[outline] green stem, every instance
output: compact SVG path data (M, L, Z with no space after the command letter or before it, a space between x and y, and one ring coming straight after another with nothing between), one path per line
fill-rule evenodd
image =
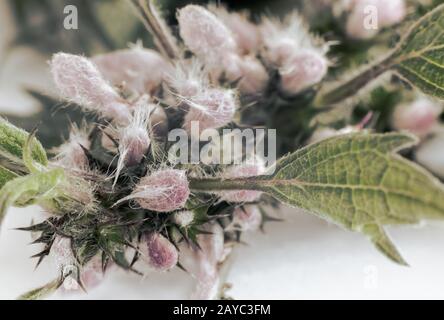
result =
M259 190L260 186L256 180L251 179L247 178L237 179L221 179L217 178L203 179L196 179L193 178L189 179L190 189L195 191L206 192L228 190Z
M350 79L340 83L325 93L320 92L315 101L315 106L321 108L333 105L353 96L371 82L387 71L393 66L394 52L393 52L383 59L377 62L372 64L356 76Z

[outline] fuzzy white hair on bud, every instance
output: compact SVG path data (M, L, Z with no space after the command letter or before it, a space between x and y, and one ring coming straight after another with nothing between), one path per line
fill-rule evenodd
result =
M133 166L141 163L141 162L146 155L150 146L151 142L149 131L149 124L150 116L156 106L149 103L149 96L143 95L138 101L135 106L128 125L123 127L118 127L118 136L119 144L118 148L119 154L119 159L116 170L115 177L115 182L116 182L124 166Z
M132 200L134 199L142 208L159 212L168 212L178 210L183 208L190 195L189 183L186 174L185 170L169 169L162 169L154 172L140 179L132 194L118 201L115 205L125 201Z
M119 123L127 123L130 115L128 105L103 77L95 65L88 59L81 56L63 53L57 53L52 58L50 65L54 81L60 93L64 98L81 106L97 113L104 117L109 118Z
M246 56L241 56L234 53L225 55L218 65L210 66L212 73L212 79L218 79L222 75L229 81L234 82L238 82L238 87L240 92L246 94L257 94L264 90L268 83L269 77L267 71L260 61L255 57L250 55Z
M195 216L194 212L186 210L185 211L181 211L174 213L172 219L174 223L183 228L185 228L189 226L193 223Z
M168 75L167 80L169 86L173 89L174 93L180 96L188 99L198 95L202 93L205 89L209 87L209 75L205 70L203 64L197 59L193 58L186 60L182 60L176 63L174 71Z
M159 53L153 50L143 48L140 46L135 46L129 49L120 50L105 54L97 55L91 59L96 65L103 76L107 80L115 86L121 86L131 92L139 94L147 93L152 94L158 89L165 78L166 74L171 71L172 67Z
M190 99L184 99L184 102L189 106L189 110L185 117L183 127L188 132L192 134L192 126L193 122L198 122L199 126L199 134L204 130L224 127L232 121L237 109L237 103L235 93L235 91L227 89L210 88L198 95Z
M150 233L144 235L141 240L141 244L139 249L141 254L142 259L152 268L157 271L167 271L171 269L177 265L179 256L178 250L176 248L169 240L159 233Z
M285 62L280 69L281 81L281 87L284 92L288 94L296 94L320 82L325 76L328 70L328 62L324 55L321 55L318 51L305 49L298 52Z
M236 52L236 42L231 31L212 13L203 7L196 5L188 5L178 11L177 17L179 25L179 29L180 35L188 49L201 59L207 63L213 64L226 54Z
M225 6L210 4L207 8L216 15L230 30L236 42L238 51L241 54L254 54L259 50L262 41L258 26L250 21L248 12L229 12Z
M320 38L310 34L308 27L302 17L296 11L289 14L282 20L267 17L263 17L260 28L265 48L264 56L274 66L280 67L296 53L303 49L315 50L324 56L328 49L328 45Z
M57 154L54 159L55 164L69 170L76 170L87 171L89 167L89 162L85 150L89 149L91 145L88 132L85 130L81 130L73 123L69 136L68 141L63 144L56 149Z
M273 66L278 69L281 77L281 87L284 92L291 95L295 94L316 84L324 78L328 70L329 62L326 55L329 45L319 38L310 34L304 21L296 11L286 16L282 21L265 17L262 22L261 27L265 50L263 54L266 60Z

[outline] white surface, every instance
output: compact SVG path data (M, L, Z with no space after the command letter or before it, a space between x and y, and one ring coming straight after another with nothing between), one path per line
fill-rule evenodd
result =
M228 280L233 286L228 295L238 299L388 299L394 298L405 299L444 299L444 293L444 224L435 224L424 227L393 229L391 233L411 267L407 268L393 264L375 250L365 237L342 230L310 215L293 210L285 210L287 219L282 223L273 223L268 225L266 234L256 233L247 237L248 246L239 246ZM38 245L28 246L31 239L28 233L12 230L13 228L29 225L32 216L38 215L38 208L33 207L26 209L11 209L3 226L0 241L0 299L11 299L28 290L43 284L55 276L49 260L34 272L34 262L27 258L38 251ZM178 269L171 272L160 274L154 273L143 279L136 275L123 272L110 273L102 285L87 294L73 295L57 295L52 298L82 299L186 299L189 295L193 282L187 274Z

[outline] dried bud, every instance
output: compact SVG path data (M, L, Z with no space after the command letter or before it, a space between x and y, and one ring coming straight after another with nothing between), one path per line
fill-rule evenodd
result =
M97 66L103 76L115 86L120 86L138 94L149 93L155 92L160 86L165 76L172 68L172 67L160 54L153 50L142 48L137 46L130 49L116 51L111 53L96 56L91 59Z
M249 54L257 52L261 44L261 38L259 30L257 26L250 21L247 12L228 12L226 8L222 6L210 5L209 4L208 9L216 15L230 30L236 42L238 50L240 54Z
M176 213L175 213L173 217L173 222L179 226L183 228L185 228L189 226L189 225L193 223L195 215L192 211L180 211Z
M268 74L265 68L257 58L250 56L239 56L236 54L227 54L222 61L222 65L224 74L227 79L232 82L239 81L238 85L240 92L247 94L257 94L264 90L269 80Z
M168 212L177 210L183 208L190 194L189 184L184 170L167 169L157 171L142 178L131 195L120 200L118 203L133 199L143 208L154 211L161 212Z
M326 58L317 51L313 50L303 50L292 56L292 58L285 62L280 70L281 80L281 86L284 92L291 94L296 94L316 84L322 80L327 73L328 69L328 62Z
M174 267L177 263L179 254L176 248L169 240L159 233L151 233L146 235L142 238L141 251L142 257L145 262L153 268L158 271L165 271L169 270Z
M223 174L223 177L229 179L240 178L253 177L258 176L264 174L266 170L263 162L260 158L255 158L255 160L244 164L232 166L227 169ZM236 190L234 191L225 191L219 192L222 200L229 202L238 203L249 202L253 202L258 200L263 193L259 191L247 190Z
M179 23L180 35L188 48L201 59L212 64L215 63L226 54L236 52L236 43L230 30L212 13L200 6L194 5L188 5L178 11L177 18Z
M398 105L393 113L392 125L395 130L405 130L415 134L420 137L423 137L429 134L438 123L438 119L444 107L439 103L427 98L420 98L409 104Z
M406 5L404 0L392 0L388 1L382 0L355 0L350 2L349 9L351 12L348 18L346 27L347 33L350 37L358 39L369 39L375 36L378 32L380 28L389 27L402 21L405 17L407 13ZM370 16L374 12L374 17Z
M258 230L261 225L262 221L262 215L258 207L254 205L248 205L236 208L233 214L233 223L235 227L239 227L241 231L254 231Z
M183 127L189 132L192 133L192 122L199 122L199 133L206 129L219 128L229 124L232 120L236 111L236 98L233 90L215 89L209 89L197 96L185 101L190 108L185 118Z
M98 113L105 117L112 119L119 123L127 123L130 115L129 109L127 104L118 94L104 79L94 64L85 57L62 53L58 53L53 56L51 63L51 71L56 85L63 97L81 106Z

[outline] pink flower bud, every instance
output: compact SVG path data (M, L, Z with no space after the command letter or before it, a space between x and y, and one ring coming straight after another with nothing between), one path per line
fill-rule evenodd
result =
M239 56L236 54L227 54L222 61L222 65L224 74L227 79L232 82L239 81L239 89L242 93L249 94L257 94L264 90L268 83L269 77L265 68L257 58L250 56Z
M232 166L225 170L223 174L224 178L231 179L240 178L253 177L261 175L265 173L266 169L262 160L258 158L252 163L247 163L239 165ZM249 202L253 202L258 200L263 193L259 191L247 190L235 190L233 191L225 191L219 192L222 200L229 202L238 203Z
M392 0L388 1L382 0L353 0L349 7L351 11L348 18L346 27L347 33L350 37L358 39L369 39L375 36L381 28L389 27L402 21L405 17L407 13L406 5L404 0Z
M151 142L148 131L150 114L156 106L152 106L149 102L149 96L142 96L134 107L134 112L131 117L129 125L119 129L120 136L119 139L119 150L120 156L126 165L133 166L140 163L146 154Z
M193 223L195 215L192 211L180 211L176 213L175 213L173 217L173 222L179 226L183 228L189 227L188 226L192 223Z
M183 127L190 133L192 133L192 122L198 122L199 126L199 133L206 129L220 128L230 123L235 115L236 109L236 99L233 90L215 89L209 89L197 96L185 101L189 107L189 111L185 117Z
M259 30L257 26L250 21L246 12L241 13L237 12L228 12L226 8L222 6L211 5L207 8L212 12L229 28L236 42L238 50L240 54L248 54L257 52L261 44L261 38Z
M429 134L438 123L438 119L443 109L443 105L427 98L420 98L409 104L397 105L393 115L392 124L395 130L405 130L415 134L420 137L423 137Z
M254 231L258 230L261 225L262 221L262 215L258 207L254 205L248 205L236 208L233 214L233 223L235 227L238 226L241 231Z
M204 69L204 67L198 59L194 58L193 59L185 60L181 61L176 64L175 69L172 73L168 75L167 79L169 86L173 89L174 93L182 97L187 98L191 98L200 94L203 90L209 86L209 78L208 74Z
M105 117L112 119L119 123L127 123L130 113L126 103L117 93L104 79L94 64L85 57L63 53L59 53L54 55L50 64L53 77L56 85L63 97L81 106L98 113Z
M284 92L291 94L296 94L316 84L322 80L327 73L328 69L328 63L325 57L315 50L302 50L292 56L289 60L285 62L280 70L281 80L281 86Z
M154 93L160 86L167 72L171 70L172 66L156 51L139 47L117 51L110 53L96 56L91 59L97 66L103 76L115 86L122 86L130 91L140 94L147 93Z
M161 212L168 212L177 210L183 208L190 194L189 184L184 170L168 169L157 171L142 178L131 195L120 200L117 204L121 202L133 199L143 208L154 211Z
M276 66L281 66L285 60L286 61L293 55L298 51L299 47L295 39L288 37L283 36L279 38L273 39L273 41L268 41L266 56L268 61L272 64Z
M186 45L193 53L206 62L216 63L223 56L228 53L236 51L236 43L230 30L212 13L200 6L194 5L188 5L178 11L177 19L179 23L180 35Z
M146 235L142 239L141 248L142 259L147 263L153 268L158 271L166 271L172 268L177 265L178 259L179 254L176 248L169 240L159 233L151 233Z
M87 157L83 148L88 149L90 148L90 142L87 133L80 131L77 127L73 127L71 131L69 136L69 140L58 148L58 154L55 159L57 164L61 166L69 169L86 170L89 168L89 162Z

